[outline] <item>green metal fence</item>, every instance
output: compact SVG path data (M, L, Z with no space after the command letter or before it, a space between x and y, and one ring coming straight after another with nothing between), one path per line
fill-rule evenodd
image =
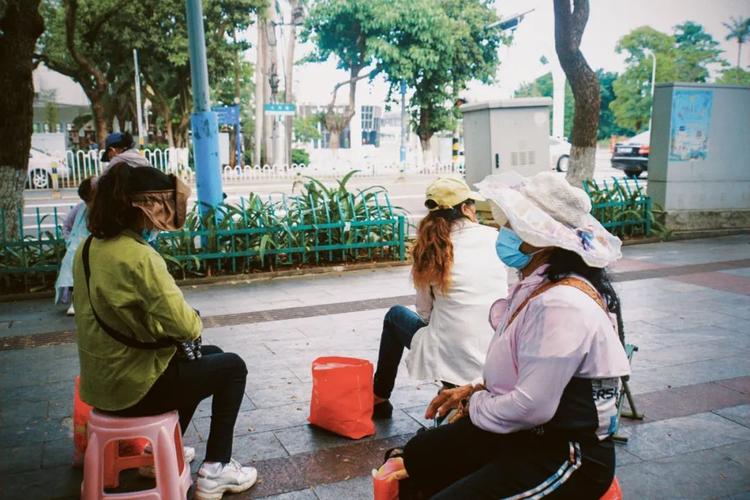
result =
M165 259L171 272L178 278L279 269L309 265L321 265L371 260L404 260L406 256L407 223L405 216L391 205L387 192L382 189L357 193L337 192L333 197L324 192L308 192L303 196L280 195L263 198L256 195L241 199L238 204L226 204L202 217L196 208L189 213L184 227L181 231L161 232L153 244ZM0 285L5 292L50 288L65 252L65 244L62 234L62 219L56 210L46 216L37 209L35 213L17 214L20 225L27 221L21 239L9 240L4 214L0 211L0 245Z
M654 221L652 201L646 194L636 179L626 180L614 178L610 181L605 180L598 182L594 180L584 181L583 187L592 201L592 214L607 230L620 237L628 237L647 236L651 234Z

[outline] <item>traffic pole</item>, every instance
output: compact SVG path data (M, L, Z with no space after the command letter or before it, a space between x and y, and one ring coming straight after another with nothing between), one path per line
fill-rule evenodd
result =
M193 112L191 116L191 124L198 202L202 214L217 206L223 201L223 197L219 150L219 141L218 116L210 109L210 98L202 8L201 0L186 0L190 63L193 100Z
M139 148L142 150L144 146L143 121L140 78L137 49L133 49L133 50L135 80L136 102L137 114L138 140Z
M406 163L408 126L405 99L406 91L407 87L406 82L402 80L400 83L401 111L401 123L400 146L399 160L400 164L400 177L403 177Z

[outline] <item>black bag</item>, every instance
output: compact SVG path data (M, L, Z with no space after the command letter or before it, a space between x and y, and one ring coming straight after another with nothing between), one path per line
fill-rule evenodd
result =
M108 325L99 317L94 308L90 293L90 270L89 255L91 243L94 235L90 235L85 242L82 253L82 257L86 281L87 291L93 315L104 331L114 339L127 346L140 349L155 350L170 347L176 347L178 356L188 361L192 361L200 359L202 355L201 350L202 338L199 336L196 340L190 341L178 341L170 339L163 339L153 342L142 342L132 337L122 334Z

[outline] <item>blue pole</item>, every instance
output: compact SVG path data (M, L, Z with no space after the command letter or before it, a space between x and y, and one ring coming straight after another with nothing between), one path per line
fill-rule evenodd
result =
M407 116L405 104L405 96L407 87L406 82L402 80L400 83L401 109L401 133L400 152L399 159L402 169L406 161L406 154L407 148L406 144L407 138Z
M210 100L205 41L201 0L186 0L187 18L193 101L193 112L191 116L191 125L198 200L200 204L201 213L206 213L210 207L216 207L222 202L223 196L219 155L218 120L216 113L210 110Z

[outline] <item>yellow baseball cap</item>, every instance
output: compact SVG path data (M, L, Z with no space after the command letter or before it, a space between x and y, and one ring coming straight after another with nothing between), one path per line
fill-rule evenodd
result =
M436 180L427 187L426 192L426 201L432 200L438 205L429 211L451 208L468 199L476 201L485 201L485 198L477 192L471 191L468 185L462 179L450 177L441 177Z

